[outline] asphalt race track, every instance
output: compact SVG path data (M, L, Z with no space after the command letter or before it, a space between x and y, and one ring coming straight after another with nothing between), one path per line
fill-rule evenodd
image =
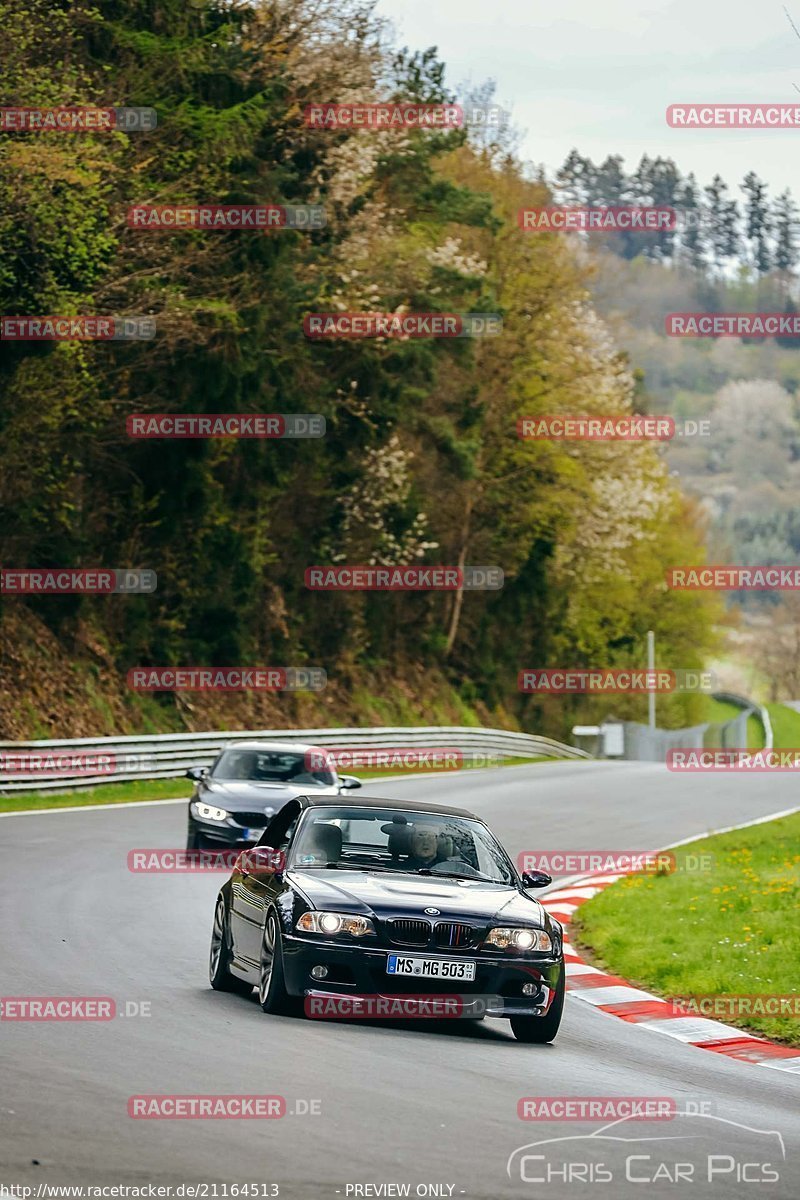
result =
M111 996L123 1011L127 1002L150 1002L151 1016L121 1016L109 1022L0 1023L0 1183L91 1184L276 1183L282 1198L403 1195L385 1185L410 1185L407 1194L480 1198L585 1196L588 1184L561 1176L544 1183L522 1181L519 1165L506 1173L511 1152L537 1140L590 1134L598 1125L525 1123L516 1114L522 1096L665 1096L709 1106L717 1121L697 1120L677 1152L666 1143L636 1141L636 1178L651 1177L657 1163L715 1152L757 1159L766 1142L780 1181L757 1183L747 1165L704 1181L659 1182L625 1182L626 1148L619 1143L576 1144L581 1163L613 1165L614 1182L593 1179L592 1197L647 1196L800 1197L800 1075L725 1059L592 1010L589 1005L568 997L561 1033L552 1047L516 1043L506 1022L327 1022L264 1016L254 1000L212 993L207 982L207 957L214 898L224 875L130 874L125 861L131 848L184 846L185 810L181 803L17 816L0 819L2 966L2 995ZM794 776L672 775L662 765L564 762L372 784L369 793L461 804L487 819L513 856L525 849L649 849L798 805ZM139 1094L283 1094L289 1113L280 1120L132 1120L127 1114L128 1096ZM627 1138L686 1133L663 1122L627 1126ZM318 1101L319 1113L291 1113L299 1101ZM538 1178L538 1166L528 1161L525 1178ZM782 1138L785 1161L773 1151Z

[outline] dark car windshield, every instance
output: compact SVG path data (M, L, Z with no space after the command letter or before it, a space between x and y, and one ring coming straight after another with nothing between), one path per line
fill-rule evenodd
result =
M211 777L218 780L283 783L303 788L329 787L337 783L336 777L328 767L321 766L319 752L304 752L278 751L231 748L224 751L211 772Z
M288 866L300 869L356 869L451 876L508 884L513 883L513 874L504 851L488 830L478 821L445 814L427 813L388 807L384 809L325 805L307 810L291 850Z

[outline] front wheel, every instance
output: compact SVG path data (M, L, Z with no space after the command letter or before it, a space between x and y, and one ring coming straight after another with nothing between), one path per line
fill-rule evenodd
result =
M267 917L262 944L259 975L259 1002L264 1013L287 1015L294 1011L296 1005L294 999L286 991L281 940L277 917L273 911Z
M228 938L227 917L224 899L221 894L216 903L209 959L209 977L212 989L244 995L249 995L252 991L252 985L230 973L229 967L231 956Z
M542 1017L519 1016L511 1018L510 1022L512 1030L517 1040L527 1043L536 1044L548 1043L553 1041L559 1029L562 1017L565 994L565 968L562 964L554 998L547 1014Z

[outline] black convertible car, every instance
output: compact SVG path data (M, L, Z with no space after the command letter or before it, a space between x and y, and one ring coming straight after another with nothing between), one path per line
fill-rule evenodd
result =
M544 872L518 874L506 852L481 820L465 810L418 802L303 795L289 800L266 828L255 849L243 852L217 898L210 954L210 981L215 990L248 993L256 986L263 1011L286 1014L319 997L427 997L457 994L464 1005L458 1015L509 1017L515 1037L526 1042L550 1042L561 1022L565 985L562 928L527 891L552 882Z

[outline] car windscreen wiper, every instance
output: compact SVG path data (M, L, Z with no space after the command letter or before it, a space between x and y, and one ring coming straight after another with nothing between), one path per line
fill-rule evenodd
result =
M498 880L481 874L477 875L471 875L458 872L437 872L433 871L429 868L419 868L414 873L439 879L445 878L460 879L482 882L489 882L504 886L511 886L502 880Z
M389 866L361 864L342 862L329 862L324 864L295 864L300 869L306 870L321 869L325 869L348 870L366 872L392 872L398 870Z

